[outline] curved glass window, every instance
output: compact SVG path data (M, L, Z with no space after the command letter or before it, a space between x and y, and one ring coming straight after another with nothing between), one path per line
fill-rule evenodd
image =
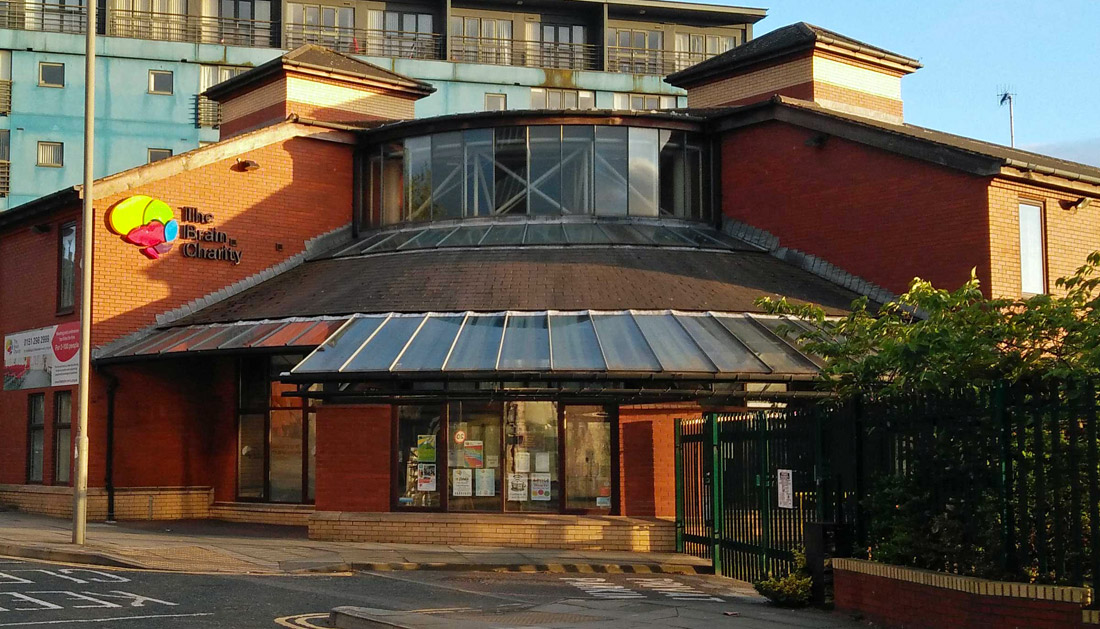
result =
M546 125L503 127L445 132L408 138L371 147L362 160L366 189L359 223L364 229L396 224L503 215L562 216L577 215L663 217L711 221L702 171L707 167L702 134L653 128L601 125Z

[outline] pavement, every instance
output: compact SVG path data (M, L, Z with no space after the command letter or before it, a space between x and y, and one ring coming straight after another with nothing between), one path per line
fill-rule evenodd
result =
M243 574L297 574L317 572L428 570L572 573L705 574L711 570L707 560L681 554L602 551L585 551L438 545L331 542L309 540L305 527L229 523L209 520L88 523L87 542L82 548L71 544L70 521L13 511L0 511L0 555L21 558L99 566L198 573Z

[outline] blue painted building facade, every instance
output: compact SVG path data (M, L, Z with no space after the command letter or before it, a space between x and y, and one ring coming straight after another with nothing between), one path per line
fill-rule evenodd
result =
M643 0L640 9L602 0L554 0L543 16L513 13L516 8L480 2L463 7L439 2L421 8L419 33L406 20L410 6L358 1L306 6L288 2L273 8L289 20L265 22L220 16L229 9L227 2L212 9L218 16L129 11L102 6L98 39L95 177L101 177L146 163L161 155L178 154L218 140L217 108L198 94L233 73L265 62L304 42L326 45L435 86L438 91L416 104L417 117L477 111L489 108L524 109L540 108L661 109L687 105L684 91L663 82L664 75L750 39L752 23L764 17L764 10ZM84 74L83 10L78 7L27 2L0 5L0 211L78 183L82 174ZM63 82L59 87L41 83L44 63L52 78L63 64ZM584 15L574 27L546 25L570 21L568 15L578 7ZM140 17L141 33L154 39L134 39L136 19ZM151 73L158 73L160 86L155 90ZM256 24L263 25L262 38L256 35ZM390 46L412 41L416 47ZM244 22L253 30L241 35ZM236 29L226 37L226 24Z

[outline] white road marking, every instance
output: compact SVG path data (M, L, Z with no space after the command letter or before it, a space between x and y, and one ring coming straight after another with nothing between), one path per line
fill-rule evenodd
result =
M51 610L64 609L61 606L29 596L29 595L17 592L0 592L0 595L8 596L17 601L22 601L38 605L38 607L11 607L15 611L28 611ZM7 611L2 608L0 610Z
M316 620L327 619L331 614L327 613L317 613L303 614L278 618L274 620L277 625L294 629L324 629L322 626L313 624L309 621Z
M85 594L128 601L130 602L130 607L144 607L146 602L157 603L168 606L179 606L175 603L122 591L116 590L115 591L98 593L94 592L85 592Z
M68 596L73 601L88 601L97 604L91 605L73 605L73 609L110 608L121 608L122 606L111 602L102 600L83 594L71 591L56 590L58 591L31 591L27 594L59 594Z
M632 578L627 579L640 587L655 591L675 600L725 602L723 598L716 597L670 578Z
M173 614L128 616L108 618L88 619L55 620L47 621L34 621L7 623L0 623L0 627L13 627L68 624L83 623L100 623L121 621L138 620L172 618L182 618L210 616L214 613Z
M581 590L593 598L608 599L634 599L645 598L644 594L632 590L624 586L610 583L605 578L593 577L588 578L582 577L561 577L562 580Z
M29 584L33 584L33 581L4 572L0 572L0 585L10 585Z

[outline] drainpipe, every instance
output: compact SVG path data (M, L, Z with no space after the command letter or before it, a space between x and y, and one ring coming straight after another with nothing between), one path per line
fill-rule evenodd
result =
M113 476L114 434L115 399L119 381L117 377L104 368L98 368L99 374L107 380L106 402L107 406L106 417L106 436L105 453L106 457L105 472L105 483L107 495L107 512L106 521L113 523L115 519L115 490Z

